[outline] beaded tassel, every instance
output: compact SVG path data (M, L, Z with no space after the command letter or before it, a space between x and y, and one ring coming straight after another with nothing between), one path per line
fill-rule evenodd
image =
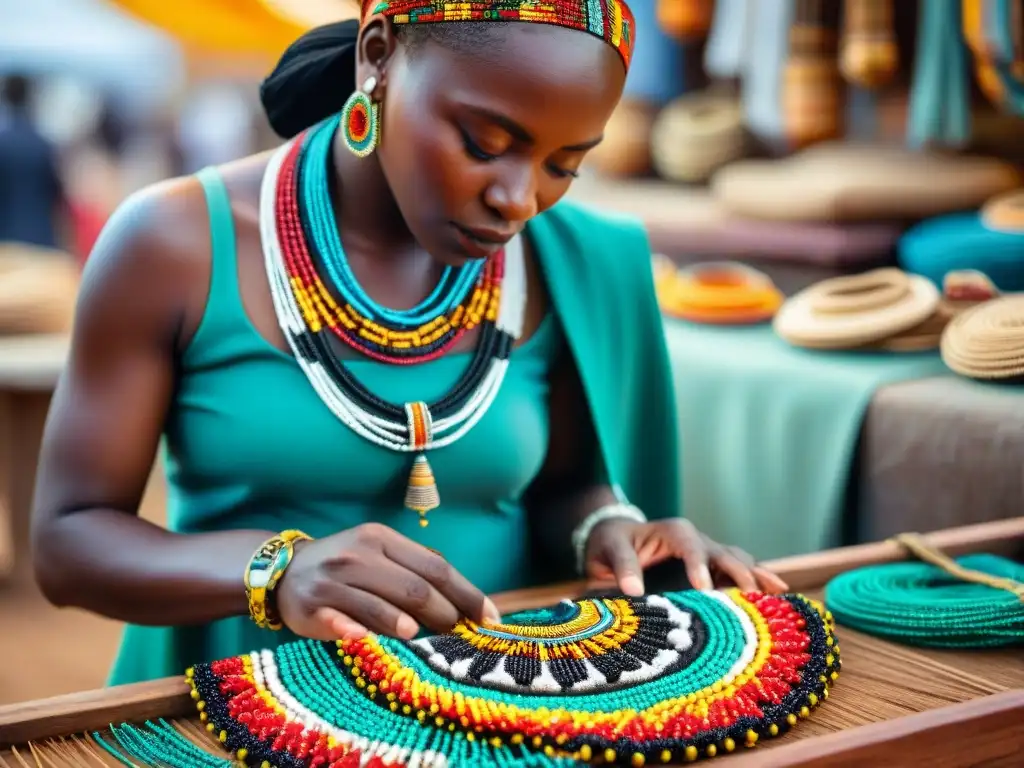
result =
M415 460L411 470L405 497L405 506L417 512L420 516L420 525L425 528L428 524L427 512L440 506L440 499L433 473L426 456L421 452ZM406 405L409 448L421 451L431 442L433 430L433 419L427 403L417 402Z
M427 513L440 505L440 499L433 472L425 455L421 454L414 461L409 478L405 498L405 506L420 515L420 526L425 528L428 524Z

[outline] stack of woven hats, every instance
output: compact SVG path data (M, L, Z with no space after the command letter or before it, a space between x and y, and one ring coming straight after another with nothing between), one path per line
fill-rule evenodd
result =
M995 381L1024 379L1024 294L1014 294L1000 297L984 302L964 311L953 318L942 337L941 349L943 360L953 371L970 378Z
M779 336L795 346L817 349L871 349L895 351L911 351L937 348L944 329L953 315L953 308L946 303L937 288L928 280L907 274L895 268L882 268L856 275L833 278L819 282L790 298L775 315L774 328Z

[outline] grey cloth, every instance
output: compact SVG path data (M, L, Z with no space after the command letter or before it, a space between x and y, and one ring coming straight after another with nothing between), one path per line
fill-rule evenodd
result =
M927 532L952 527L1011 518L1024 514L1024 397L1018 385L986 384L951 375L889 385L876 392L866 416L861 437L856 532L851 532L857 540L880 540L904 531Z

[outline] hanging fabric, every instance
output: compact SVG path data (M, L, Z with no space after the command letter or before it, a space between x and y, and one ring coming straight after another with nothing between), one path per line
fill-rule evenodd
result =
M753 133L767 143L781 145L785 143L785 128L782 109L782 74L789 49L789 28L795 12L796 0L746 0L749 28L757 32L749 36L748 54L743 64L743 78L742 99L745 118L748 126Z
M962 33L973 56L976 78L982 91L990 102L1002 111L1018 115L1024 115L1024 48L1021 26L1024 15L1021 0L962 0Z
M740 77L748 54L752 35L750 22L753 14L750 0L716 0L712 22L704 54L704 69L710 77L720 79L730 79Z
M962 31L961 3L919 0L917 47L907 125L907 141L910 146L920 148L930 145L961 147L970 139L970 106L969 81L967 73L967 49Z

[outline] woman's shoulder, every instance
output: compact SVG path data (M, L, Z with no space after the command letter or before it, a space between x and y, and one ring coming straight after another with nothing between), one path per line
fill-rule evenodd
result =
M79 298L79 314L88 313L110 301L120 305L127 321L145 319L160 325L188 326L188 317L204 307L211 269L211 241L208 200L201 181L194 174L160 181L137 190L125 198L106 221L85 264ZM249 177L259 178L262 156L255 156L215 169L228 188L244 199L250 186L258 189L258 181L250 184Z

